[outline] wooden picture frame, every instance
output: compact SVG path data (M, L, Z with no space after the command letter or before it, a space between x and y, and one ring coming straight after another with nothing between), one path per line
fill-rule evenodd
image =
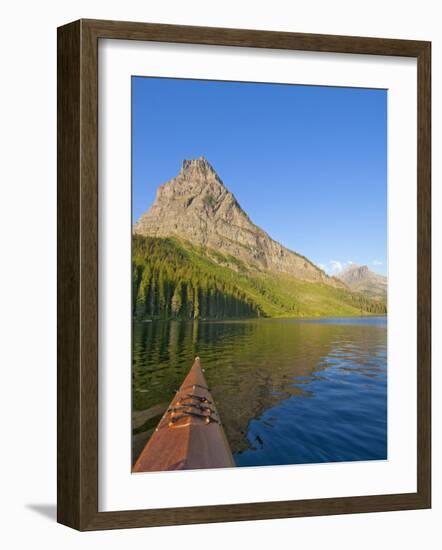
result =
M429 508L431 504L431 436L430 403L431 285L430 254L431 84L430 80L431 46L429 42L387 39L198 27L95 20L80 20L58 28L58 462L58 522L80 530L90 530L231 521ZM418 75L418 141L417 145L418 217L418 291L417 472L417 493L412 493L223 505L107 512L98 512L98 160L98 43L99 39L116 39L292 50L413 57L417 59Z

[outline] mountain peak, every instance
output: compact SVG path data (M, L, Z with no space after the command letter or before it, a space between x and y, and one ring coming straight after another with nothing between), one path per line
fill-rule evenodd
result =
M346 267L340 272L338 276L347 276L357 277L361 278L367 276L369 272L370 271L368 266L366 265L360 265L353 263Z
M277 272L289 274L299 279L329 284L333 286L345 286L336 280L328 277L307 259L287 249L254 224L240 206L232 193L228 190L206 158L202 156L196 159L184 160L179 174L158 188L156 198L150 209L140 217L133 229L136 234L154 237L176 237L236 259L252 270Z
M387 277L371 271L367 265L351 264L339 273L336 276L347 285L351 289L355 291L362 292L373 298L379 298L383 299L386 297L387 289Z
M219 180L221 180L213 167L204 156L201 156L196 159L187 159L183 160L181 169L180 174L188 177L203 176L201 177L214 176Z

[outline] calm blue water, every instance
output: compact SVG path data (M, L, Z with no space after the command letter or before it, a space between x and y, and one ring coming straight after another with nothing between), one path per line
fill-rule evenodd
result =
M133 454L136 458L190 367L195 355L200 355L208 383L218 407L237 466L254 466L387 459L387 318L346 318L317 320L259 320L216 322L166 322L136 323L134 327L133 414Z

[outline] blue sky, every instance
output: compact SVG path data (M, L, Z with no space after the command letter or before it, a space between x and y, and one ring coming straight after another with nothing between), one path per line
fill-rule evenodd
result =
M304 255L332 274L349 263L366 264L375 271L386 274L387 267L387 91L383 90L153 78L132 77L132 149L133 221L137 220L152 204L158 186L177 175L183 159L205 156L254 222L287 247Z

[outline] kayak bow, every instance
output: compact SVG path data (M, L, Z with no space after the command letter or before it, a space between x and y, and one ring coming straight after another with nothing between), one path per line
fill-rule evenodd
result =
M234 467L235 463L216 408L209 390L200 364L200 360L197 356L187 376L134 465L133 472L145 472L187 469L220 468Z

